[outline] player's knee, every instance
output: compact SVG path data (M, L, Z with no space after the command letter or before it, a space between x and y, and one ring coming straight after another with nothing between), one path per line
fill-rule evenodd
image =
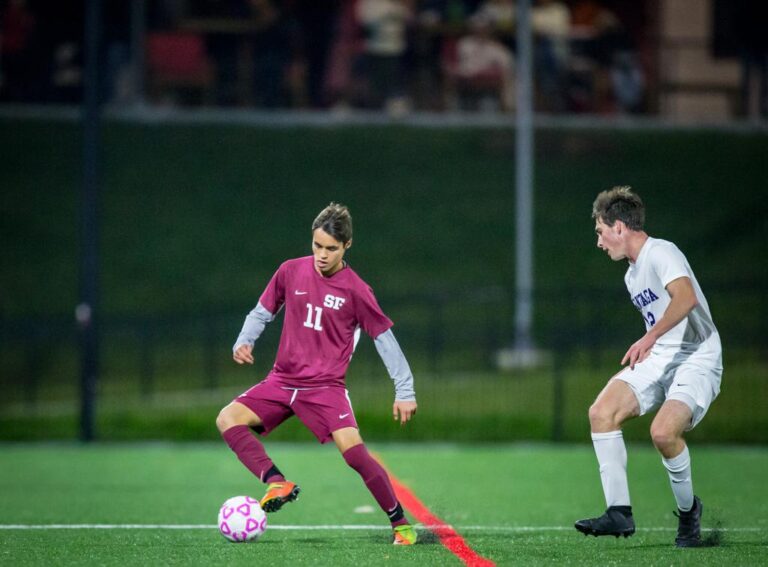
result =
M675 432L668 428L660 425L652 424L650 432L653 444L659 451L663 452L668 449L675 446L678 442L678 437Z
M614 426L615 416L615 412L604 404L595 401L590 407L588 413L590 424L593 431L608 431Z
M236 418L233 413L229 405L221 410L217 416L216 421L216 425L220 433L224 432L228 429L238 424Z

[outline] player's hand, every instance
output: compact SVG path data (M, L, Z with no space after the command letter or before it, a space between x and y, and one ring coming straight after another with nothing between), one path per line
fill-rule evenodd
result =
M246 363L249 364L254 364L254 357L252 356L252 352L253 346L245 344L237 348L233 354L234 361L241 365Z
M622 366L629 363L631 369L634 370L635 365L645 360L650 354L652 348L656 341L654 337L647 334L633 344L625 354L621 361Z
M400 420L401 426L408 422L415 415L417 408L417 403L414 401L395 401L393 405L393 418L395 421Z

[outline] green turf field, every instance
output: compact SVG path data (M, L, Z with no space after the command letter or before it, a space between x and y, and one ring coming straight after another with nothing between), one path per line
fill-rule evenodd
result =
M390 411L394 388L379 357L356 357L346 378L358 422L367 440L394 442L430 441L473 442L548 441L553 439L580 443L589 440L588 408L611 375L619 368L617 354L608 351L592 363L587 354L570 356L562 371L562 404L557 407L552 365L512 372L476 372L428 374L413 365L419 409L418 417L405 429L392 422ZM239 367L229 360L227 352L222 354L222 367L228 369L222 380L227 386L213 390L193 390L195 369L187 362L188 375L178 370L162 384L168 389L145 397L140 395L135 376L115 374L102 377L96 411L97 440L106 441L164 440L169 441L216 441L220 438L213 422L220 408L265 375L267 370ZM702 442L768 444L768 414L762 410L768 400L768 363L753 354L728 350L722 392L703 421L688 437L697 445ZM0 402L0 441L72 440L78 437L79 407L75 381L64 376L42 392L51 398L36 405L20 403L3 407L2 403L24 398L22 385L16 382L2 389L5 399ZM298 442L313 439L295 418L276 431L271 440ZM629 421L624 430L626 439L647 442L652 416ZM273 361L273 353L262 347L262 361ZM557 438L555 416L560 419ZM364 348L373 350L369 340Z
M271 454L283 471L303 486L302 498L269 518L271 526L259 542L247 545L226 543L213 526L220 503L236 494L260 495L261 489L223 444L93 445L0 445L0 525L77 524L203 525L195 529L102 528L90 529L0 529L0 565L462 565L428 530L420 528L420 544L412 548L394 548L381 512L357 513L356 508L374 505L373 500L333 447L279 443L269 445ZM638 533L628 540L585 538L570 527L577 518L599 512L603 505L597 469L590 446L516 445L373 445L390 470L438 516L455 527L477 553L501 565L542 564L577 565L745 565L768 564L768 501L763 472L768 468L768 449L693 447L694 483L705 504L704 528L721 527L721 546L680 551L672 545L676 523L669 484L658 457L645 443L629 445L629 473Z

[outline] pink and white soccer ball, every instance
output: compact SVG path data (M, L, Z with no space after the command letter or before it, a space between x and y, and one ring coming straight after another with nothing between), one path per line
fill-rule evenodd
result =
M224 502L220 509L218 516L218 525L220 533L228 540L234 542L251 542L256 540L265 532L267 525L267 516L260 506L259 501L249 496L235 496Z

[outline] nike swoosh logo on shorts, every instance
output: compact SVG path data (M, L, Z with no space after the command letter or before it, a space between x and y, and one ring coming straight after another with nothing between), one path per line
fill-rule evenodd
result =
M300 291L296 290L295 293L295 295L305 295L309 292L304 291Z
M349 413L344 413L346 414L341 414L339 415L339 419L343 419L350 415Z

